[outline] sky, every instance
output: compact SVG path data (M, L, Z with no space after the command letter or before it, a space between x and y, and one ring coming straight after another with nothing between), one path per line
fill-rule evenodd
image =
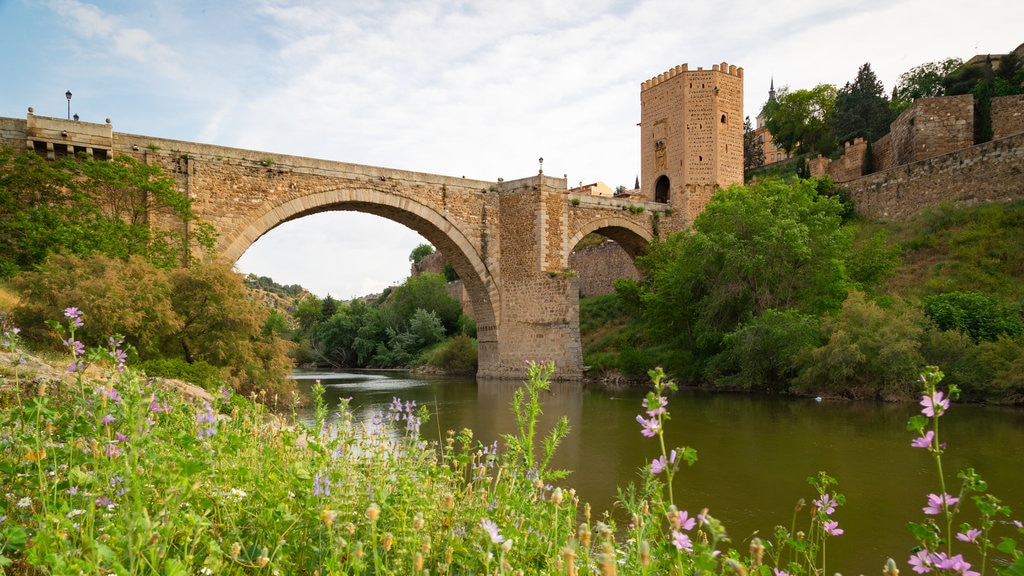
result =
M631 187L639 173L639 84L681 63L707 68L724 61L744 68L744 113L754 119L766 99L769 86L808 89L824 82L841 87L867 62L889 92L901 74L920 64L949 58L1008 52L1024 42L1022 0L976 0L968 4L946 0L688 0L312 0L176 0L172 1L0 0L0 117L24 118L30 105L41 116L63 117L69 112L65 91L72 91L71 113L90 123L111 119L114 131L482 180L515 179L535 175L542 156L546 175L566 175L570 184L598 182ZM267 232L236 263L238 271L271 277L280 284L300 284L318 295L347 299L399 284L409 275L409 252L425 240L413 231L389 220L353 212L327 212L292 221Z

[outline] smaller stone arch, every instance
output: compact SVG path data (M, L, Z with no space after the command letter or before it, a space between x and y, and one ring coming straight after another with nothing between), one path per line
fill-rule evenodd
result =
M618 217L607 217L593 219L582 226L570 237L562 259L562 268L568 268L568 257L573 248L589 233L596 232L614 241L622 247L631 258L635 258L646 253L647 244L655 237L651 231L634 221Z

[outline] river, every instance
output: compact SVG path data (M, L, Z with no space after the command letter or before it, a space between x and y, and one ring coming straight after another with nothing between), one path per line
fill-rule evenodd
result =
M916 404L821 401L753 395L681 391L669 397L670 420L666 426L666 445L695 447L700 458L693 467L681 469L674 484L677 504L694 515L705 507L727 527L734 547L745 551L754 532L768 539L777 524L789 526L797 499L812 500L816 495L805 479L823 470L836 479L848 502L833 514L845 533L828 541L828 573L879 574L887 558L893 557L905 573L910 573L906 561L915 542L905 526L908 521L922 521L927 494L940 491L933 460L925 450L912 448L906 422L921 407ZM645 391L608 392L583 389L579 384L554 383L545 398L540 430L547 431L558 416L567 415L573 430L555 457L553 466L574 471L563 484L576 488L581 501L590 502L596 513L613 508L617 487L639 480L638 470L658 454L657 440L643 437L636 419ZM369 420L373 411L386 410L393 397L429 406L433 418L420 430L425 438L437 439L439 431L469 429L486 444L515 429L509 403L519 382L414 376L404 372L330 372L296 371L294 377L305 397L316 378L326 386L328 405L336 406L340 398L349 398L356 421ZM954 404L941 421L941 439L948 444L943 460L949 492L959 489L956 472L972 466L989 484L989 490L1014 510L1013 519L1024 519L1024 411L1017 409ZM968 505L954 522L976 522L978 515L973 505ZM311 421L311 409L306 401L299 418ZM806 509L796 529L806 529Z

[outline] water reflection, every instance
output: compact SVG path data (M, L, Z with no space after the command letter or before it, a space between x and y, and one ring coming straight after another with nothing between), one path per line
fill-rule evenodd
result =
M788 527L796 500L815 496L805 479L824 470L837 479L849 503L834 514L846 534L829 542L829 570L847 573L877 573L890 555L903 565L914 543L905 527L907 521L921 521L927 493L938 491L938 479L928 452L911 448L905 422L920 408L915 404L849 403L683 391L670 397L671 420L666 427L666 445L695 447L700 457L695 467L682 469L674 487L680 507L695 513L705 507L724 522L737 549L745 549L748 538L757 531L768 537L777 523ZM637 480L637 470L647 466L658 450L656 440L642 437L634 417L641 412L642 390L610 394L592 391L571 383L554 383L546 395L537 435L544 435L561 415L567 416L573 429L555 456L551 466L574 471L567 481L598 512L612 508L618 487ZM300 387L307 390L318 377L327 387L326 401L334 407L340 398L350 398L355 419L369 422L375 411L385 411L394 397L428 406L432 418L422 429L423 436L436 439L448 430L470 429L485 445L516 429L510 406L518 382L418 377L402 372L368 373L297 372ZM943 418L942 439L950 444L943 459L951 492L957 489L955 471L974 466L988 482L991 490L1015 511L1014 519L1024 519L1024 460L1024 415L1020 410L957 405ZM974 508L969 504L956 522L976 520ZM305 406L299 416L311 421L311 408ZM805 519L796 529L807 529Z

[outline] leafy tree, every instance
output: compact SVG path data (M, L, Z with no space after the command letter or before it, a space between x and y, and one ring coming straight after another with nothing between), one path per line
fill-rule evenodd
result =
M446 334L453 335L459 331L459 317L461 313L461 304L447 293L447 283L441 274L428 273L409 277L403 284L395 288L386 303L386 307L394 311L399 324L406 324L418 308L437 313L445 329Z
M442 273L444 277L447 282L453 282L459 280L459 277L454 268L450 262L446 261L443 266Z
M748 172L764 165L765 158L764 157L763 140L756 135L751 125L749 115L744 119L744 171Z
M888 133L892 118L888 99L886 98L883 85L871 69L870 64L866 63L860 67L856 78L852 83L848 83L838 92L830 122L834 139L840 142L850 142L859 137L871 142Z
M119 156L110 161L101 161L86 157L67 157L55 162L49 162L32 153L18 154L7 147L0 149L0 275L7 275L39 265L49 254L60 252L80 255L103 254L123 259L136 254L165 269L189 263L191 240L204 249L212 248L215 238L212 227L195 219L188 197L177 190L175 182L156 167L140 163L127 156ZM149 223L154 219L182 223L179 229L154 228Z
M787 87L778 91L775 99L767 101L762 111L765 118L765 126L772 133L774 141L782 148L797 153L815 153L828 154L834 149L835 143L829 123L829 120L836 103L837 91L834 85L821 84L810 90L800 90L790 91Z
M45 320L61 320L63 309L73 306L82 310L86 323L76 334L76 338L89 347L105 345L107 337L115 334L124 336L143 358L159 356L165 341L182 328L182 319L177 316L171 303L170 294L173 288L166 271L159 269L137 256L123 260L100 255L82 256L57 254L49 257L33 271L20 273L11 279L10 284L20 295L20 302L13 312L15 323L25 327L26 338L55 345L54 335L43 328Z
M301 330L305 332L311 331L322 318L323 305L319 298L311 294L300 301L294 314L294 316L298 323Z
M434 249L432 245L428 244L420 244L413 249L408 259L415 264L420 263L425 257L434 253Z
M694 223L691 231L669 235L664 242L652 242L647 255L638 260L639 267L647 273L647 289L638 293L651 340L693 354L698 365L720 351L723 337L769 310L795 309L810 315L837 308L845 298L848 282L842 267L850 248L850 236L841 226L842 205L834 198L819 195L812 179L788 184L772 179L752 187L733 186L716 194ZM623 282L616 289L633 293Z
M724 337L722 352L712 358L706 373L718 386L779 392L788 392L789 382L797 373L796 358L807 350L820 345L818 317L790 309L785 311L768 310L758 317L737 327L734 331Z
M946 95L946 88L943 83L944 79L963 65L963 60L956 58L949 58L944 60L921 64L900 75L893 90L890 106L895 116L900 114L910 106L915 99L937 97Z
M328 294L321 303L321 307L320 320L321 322L325 321L331 317L337 312L339 305L338 301L334 299Z
M1024 334L1024 323L1019 309L1005 304L998 298L972 291L947 293L923 298L925 314L942 330L959 330L969 335L974 342L987 341L995 341L999 336L1006 335L1012 337Z

